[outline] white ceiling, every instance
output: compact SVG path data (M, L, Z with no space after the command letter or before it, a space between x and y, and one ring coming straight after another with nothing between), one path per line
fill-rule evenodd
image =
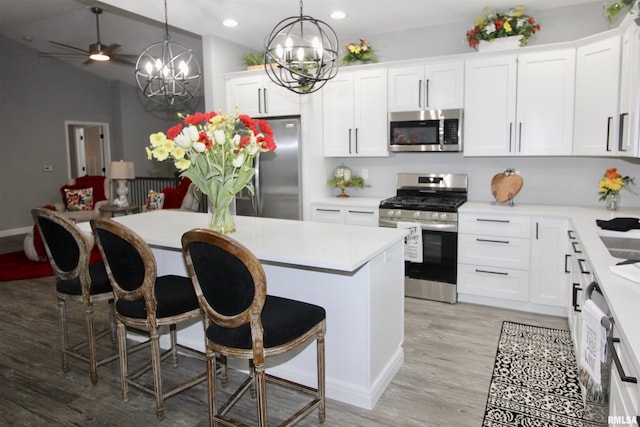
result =
M122 46L119 53L138 55L148 45L162 40L164 36L164 4L162 0L0 0L0 34L44 52L67 52L63 49L50 45L47 41L55 41L88 50L89 44L97 42L95 19L89 8L100 5L105 11L100 17L100 39L103 44L117 43ZM361 37L435 25L466 22L471 26L490 0L308 0L304 4L304 14L325 21L334 28L341 42ZM213 35L256 50L261 49L265 37L281 19L299 14L299 0L167 0L171 40L193 49L197 57L201 58L201 35ZM135 85L133 67L112 63L97 63L82 65L84 58L72 59L65 60L109 80L121 80ZM536 11L593 2L593 0L529 0L525 3L530 14L535 16ZM491 0L491 6L502 11L518 4L514 0ZM328 15L337 8L347 13L347 17L340 21L333 21ZM223 27L221 23L226 18L235 18L240 24L234 28ZM29 37L32 41L26 41L22 37Z

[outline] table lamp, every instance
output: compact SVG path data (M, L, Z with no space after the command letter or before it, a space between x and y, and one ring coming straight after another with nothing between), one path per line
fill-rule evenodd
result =
M117 192L118 198L114 199L113 204L119 207L125 207L129 206L128 195L129 190L127 187L127 180L134 179L135 177L134 162L126 162L121 160L116 162L111 162L110 177L113 180L117 180L118 184Z

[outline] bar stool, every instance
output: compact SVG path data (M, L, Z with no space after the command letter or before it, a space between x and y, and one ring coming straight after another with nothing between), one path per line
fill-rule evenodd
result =
M322 307L298 301L267 295L266 276L259 261L246 247L226 236L206 229L196 229L185 233L182 238L182 245L187 267L193 283L203 315L205 331L209 398L209 415L211 424L245 425L225 415L248 389L255 390L258 422L259 427L267 426L267 409L266 380L312 395L313 399L284 422L283 426L292 425L317 408L320 423L325 421L325 371L324 344L326 328L326 313ZM265 373L265 358L281 355L296 349L315 338L317 345L317 388L310 387L270 375ZM250 375L224 405L218 411L216 399L216 353L225 356L249 360Z
M151 250L144 240L129 228L111 219L105 218L96 218L91 220L91 226L105 262L106 270L114 292L120 363L121 391L123 400L128 401L128 386L131 385L155 397L156 405L156 412L158 419L164 419L164 400L204 381L207 377L206 371L194 376L167 390L163 389L161 362L168 357L172 357L174 367L177 366L177 349L186 354L204 359L204 354L179 344L177 340L176 325L200 317L200 311L196 294L189 278L173 275L157 276L157 268L155 258ZM127 327L148 332L151 348L151 361L132 373L128 373L127 342ZM170 332L171 348L161 353L159 338L159 329L168 325ZM140 378L151 367L153 374L153 389Z
M113 304L114 297L103 262L90 264L91 250L93 245L92 238L81 231L73 221L53 210L38 208L31 211L35 223L40 231L48 258L56 279L56 288L59 312L62 371L68 371L68 356L84 361L89 364L91 383L97 384L97 367L113 361L118 357L117 353L101 359L97 359L96 341L110 333L113 341L115 341L115 328ZM75 346L69 347L66 306L67 301L84 305L87 338ZM94 303L109 302L111 327L99 332L94 331Z

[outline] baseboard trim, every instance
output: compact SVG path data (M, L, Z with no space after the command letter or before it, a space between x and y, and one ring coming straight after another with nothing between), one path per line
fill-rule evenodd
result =
M27 226L25 227L17 228L4 230L0 230L0 237L5 237L17 235L24 234L28 232L32 229L32 226Z

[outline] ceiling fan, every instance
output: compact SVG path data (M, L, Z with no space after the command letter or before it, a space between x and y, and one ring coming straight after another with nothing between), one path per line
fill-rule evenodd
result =
M84 56L88 58L82 64L90 64L96 61L104 62L108 61L122 64L135 66L136 55L121 54L115 53L122 47L118 44L114 44L106 45L100 42L100 36L99 16L104 11L100 8L96 7L92 7L91 12L95 14L96 18L97 38L97 42L89 45L89 50L85 50L80 48L53 41L49 41L50 44L74 51L73 53L68 53L38 52L46 56Z

